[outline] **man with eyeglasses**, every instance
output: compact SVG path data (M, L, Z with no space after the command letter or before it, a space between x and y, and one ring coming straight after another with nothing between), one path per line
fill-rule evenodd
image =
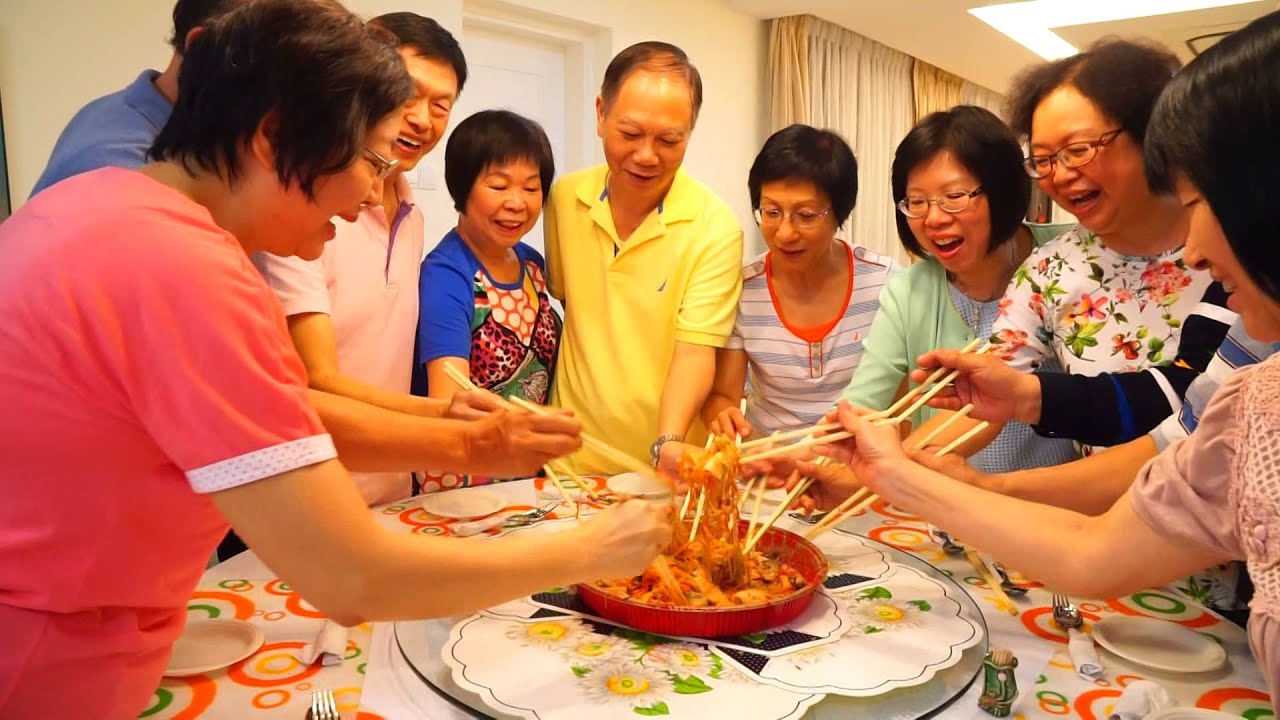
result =
M728 342L741 290L742 231L726 204L680 167L701 105L702 89L699 73L680 48L661 42L643 42L623 50L609 63L596 104L598 129L607 163L566 175L553 186L545 210L546 254L551 294L565 302L565 324L551 403L572 410L585 429L631 455L656 461L663 443L685 438L710 390L715 372L715 350ZM621 468L598 454L583 451L571 458L578 471L617 473Z

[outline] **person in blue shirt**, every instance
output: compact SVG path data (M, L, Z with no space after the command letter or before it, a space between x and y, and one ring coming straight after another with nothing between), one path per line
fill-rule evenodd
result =
M420 277L419 325L413 383L414 393L447 399L458 389L443 370L447 364L468 375L475 384L499 395L545 404L549 395L563 322L550 301L545 279L545 261L538 251L521 240L537 223L554 175L554 161L548 138L538 123L506 110L477 112L459 124L449 139L445 156L445 181L459 215L458 223L425 258Z
M246 0L178 0L173 11L174 32L170 40L174 52L165 71L145 70L129 85L121 90L93 100L76 113L58 138L46 167L32 190L32 197L49 186L74 175L107 166L137 168L145 164L147 152L169 117L178 90L178 77L185 47L206 25Z

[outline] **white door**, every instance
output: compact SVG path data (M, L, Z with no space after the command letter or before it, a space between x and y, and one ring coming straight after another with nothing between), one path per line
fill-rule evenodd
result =
M557 175L565 173L566 113L566 48L540 39L464 21L460 42L467 61L468 79L451 115L449 132L432 153L422 162L417 184L426 215L426 250L430 250L456 222L456 213L443 182L444 149L454 126L473 113L488 109L507 109L537 121L546 131L554 153ZM540 221L523 240L543 252L543 225Z

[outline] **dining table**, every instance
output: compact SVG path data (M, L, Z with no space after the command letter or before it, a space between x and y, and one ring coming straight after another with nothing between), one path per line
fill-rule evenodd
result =
M923 520L881 501L840 525L841 532L858 535L901 561L964 589L964 602L985 633L982 644L967 648L960 664L928 683L929 692L946 693L945 701L931 703L928 712L879 706L875 697L857 699L814 695L788 717L937 717L951 720L990 717L977 707L983 687L982 654L987 648L1006 648L1017 657L1017 697L1010 718L1106 719L1127 686L1140 679L1159 683L1177 703L1255 720L1275 717L1264 679L1251 655L1245 631L1171 586L1154 588L1116 598L1071 598L1083 615L1085 632L1107 619L1122 616L1166 620L1215 641L1226 651L1226 663L1212 671L1187 673L1144 666L1099 648L1105 671L1101 680L1078 676L1067 654L1068 635L1053 622L1052 591L1035 581L1034 567L1008 573L1010 581L1026 592L1015 599L1017 616L1006 612L997 596L963 555L945 552ZM259 628L264 641L251 655L227 667L187 676L163 678L141 717L159 719L305 718L315 690L330 689L345 720L398 720L411 718L544 717L536 712L517 712L479 691L457 666L449 667L440 658L442 644L458 638L460 628L478 630L493 618L479 615L412 622L372 622L337 630L345 636L345 648L309 665L300 659L305 646L336 627L250 551L207 568L188 602L188 621L236 618ZM424 508L422 495L369 510L386 531L451 538L451 542L483 542L513 530L500 526L459 538L454 530L467 520L433 515ZM528 511L556 498L540 477L444 491L500 496L502 514ZM569 523L600 509L595 500L582 500L577 508L563 503L539 522ZM721 703L740 695L746 709L733 712L740 717L752 717L749 683L716 686ZM637 716L679 715L684 705L659 701L634 710ZM917 701L923 691L907 689L885 695L904 708ZM593 493L606 493L606 477L585 477ZM780 525L804 532L804 519L788 517ZM521 683L519 671L506 682ZM703 693L705 684L685 690ZM556 621L570 621L551 612Z

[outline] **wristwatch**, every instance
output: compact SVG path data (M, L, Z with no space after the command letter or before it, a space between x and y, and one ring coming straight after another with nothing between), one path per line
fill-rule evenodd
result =
M654 468L657 466L660 453L662 446L669 441L679 441L683 439L683 434L670 433L661 435L653 442L650 448L651 464Z

